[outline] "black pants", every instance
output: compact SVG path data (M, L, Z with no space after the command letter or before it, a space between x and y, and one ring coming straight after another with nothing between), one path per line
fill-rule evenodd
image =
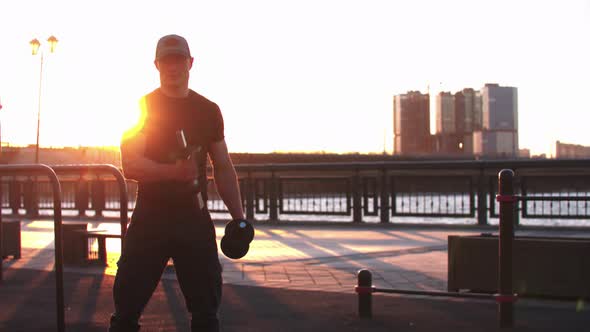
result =
M191 327L192 331L219 331L218 310L220 304L222 284L221 270L215 238L215 230L209 214L205 209L198 213L173 210L165 215L148 211L140 211L136 210L133 215L131 224L124 240L124 247L119 263L113 291L115 307L115 312L112 317L110 331L139 331L139 319L158 283L169 258L173 259L177 277L189 311L192 315Z

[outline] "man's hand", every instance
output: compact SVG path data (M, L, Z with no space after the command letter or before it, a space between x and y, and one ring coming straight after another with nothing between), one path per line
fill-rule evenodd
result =
M194 183L198 176L197 167L193 159L178 159L175 164L165 164L157 163L145 157L144 155L146 140L144 134L139 133L133 136L127 137L122 141L121 148L122 165L125 177L132 180L148 182L163 181L170 181L168 180L188 182Z
M176 162L175 172L173 176L175 180L186 182L194 182L198 177L198 169L196 165L196 161L195 161L190 158L188 159L178 159Z

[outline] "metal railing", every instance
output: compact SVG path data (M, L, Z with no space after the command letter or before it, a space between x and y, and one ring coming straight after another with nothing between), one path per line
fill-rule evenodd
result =
M126 182L119 169L111 165L58 165L50 167L39 164L35 165L0 165L0 178L11 177L11 184L18 183L16 179L25 178L26 188L30 188L30 197L26 197L22 200L32 203L26 206L37 214L39 209L49 206L53 210L54 222L55 244L56 293L58 331L65 331L65 326L63 271L63 245L62 222L62 206L79 208L82 201L88 203L88 194L79 188L84 188L83 179L90 177L98 178L106 174L114 179L117 184L121 232L121 239L125 237L128 221L128 195ZM94 195L99 197L92 197L92 202L99 202L95 207L103 205L106 201L106 196L101 189L95 190ZM52 203L48 205L47 196L47 189L36 192L34 188L45 189L51 188ZM3 193L8 192L11 196L15 190L12 186L6 191L3 185L0 191L0 197L4 197ZM66 196L70 201L62 201L62 187L67 189ZM40 181L38 175L46 175L48 180ZM2 227L0 227L0 248L2 248ZM0 281L2 281L2 264L0 264ZM8 202L16 201L14 197L9 196ZM102 187L102 182L98 180L98 188ZM73 176L78 182L69 181ZM2 221L2 214L0 214L0 226ZM34 185L40 183L40 187ZM71 185L74 183L79 186Z
M358 296L358 312L360 318L372 318L372 293L385 293L426 296L433 297L454 297L470 299L485 299L497 301L498 323L499 328L508 328L514 325L514 304L518 296L513 291L513 258L514 226L515 204L520 198L514 195L514 188L513 184L514 172L509 169L499 171L497 184L498 192L496 199L500 204L500 219L498 235L498 263L497 294L479 293L449 292L390 288L379 288L372 285L372 273L366 269L362 269L357 272L357 284L354 289Z
M498 203L494 200L497 189L497 172L507 167L515 171L515 186L517 194L529 197L527 201L519 202L517 207L521 218L554 219L588 219L590 215L590 159L578 160L535 160L408 162L399 161L389 162L240 165L236 165L245 209L249 219L290 221L295 219L320 220L341 220L353 222L403 222L408 219L428 217L429 221L458 218L472 220L472 224L487 225L490 218L498 218ZM86 173L72 174L71 178L61 180L64 196L63 209L84 215L88 212L101 216L104 211L119 211L121 207L117 195L118 185L113 177L106 175L89 178ZM2 200L2 207L18 214L35 214L37 209L50 209L51 205L44 184L40 183L38 204L28 196L33 192L29 179L12 179L2 184L4 191L10 194ZM227 212L210 178L208 189L208 206L211 212ZM127 181L128 192L127 209L134 209L136 184Z
M95 176L98 180L101 176L108 175L115 179L116 188L115 192L110 192L108 196L102 189L106 187L102 185L100 180L95 182L95 190L91 202L98 202L96 206L106 206L107 202L111 204L118 201L118 209L119 213L121 238L124 238L127 230L128 221L128 200L129 198L126 181L119 169L112 165L100 164L88 164L86 165L57 165L51 166L55 173L61 176L75 176L81 178L91 176ZM65 191L71 199L69 203L74 202L79 202L83 197L87 197L85 192L77 188L78 190ZM64 185L70 184L70 188L72 183L59 179L63 182L62 188L69 188ZM78 208L83 209L83 204L78 203ZM113 183L110 181L111 187L113 187Z
M6 176L47 176L52 189L54 226L55 271L56 275L56 295L57 317L57 330L61 332L65 330L64 288L63 281L63 256L61 198L61 192L60 183L55 172L49 167L45 165L38 164L34 165L0 165L0 178ZM2 227L0 227L0 249L2 247ZM2 263L0 260L0 282L2 279ZM0 213L0 226L2 222L2 218Z

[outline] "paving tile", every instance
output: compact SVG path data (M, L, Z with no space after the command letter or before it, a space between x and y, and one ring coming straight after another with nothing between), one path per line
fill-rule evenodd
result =
M280 225L257 225L257 235L247 256L239 260L229 260L220 253L224 283L295 289L320 290L350 293L357 281L357 272L365 267L373 273L373 281L376 286L408 289L446 290L447 278L447 253L445 249L448 234L479 234L475 231L455 230L448 228L437 230L423 229L359 228L302 226L297 228ZM3 260L3 267L54 270L53 230L51 221L25 221L22 228L22 258L18 260ZM120 239L108 239L108 267L66 267L66 270L92 274L115 274L120 253ZM91 228L117 228L119 223L89 222ZM170 279L175 278L173 267L164 274L163 278ZM216 224L218 242L223 232L223 225Z

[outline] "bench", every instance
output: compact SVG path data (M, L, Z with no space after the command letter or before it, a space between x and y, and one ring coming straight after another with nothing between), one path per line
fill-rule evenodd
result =
M117 233L110 232L106 230L78 230L74 232L79 234L82 238L84 242L87 246L85 252L85 263L96 263L102 266L107 266L108 264L107 258L106 241L107 238L121 238L121 234ZM91 250L92 244L88 241L97 241L98 246L98 250L97 254L93 254Z
M81 265L86 262L87 242L78 232L83 231L87 231L88 223L84 222L62 222L63 260L64 264Z
M65 264L79 265L98 264L96 265L108 266L107 261L106 238L121 238L120 234L107 231L108 230L88 230L88 223L82 222L68 222L62 224L63 244L63 255ZM94 253L91 249L95 240L98 245L98 252Z

